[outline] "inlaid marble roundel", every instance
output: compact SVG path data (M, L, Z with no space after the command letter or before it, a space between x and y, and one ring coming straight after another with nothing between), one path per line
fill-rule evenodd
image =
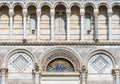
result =
M10 72L23 72L28 70L29 72L31 70L32 72L32 61L28 55L24 53L17 53L13 55L10 59L8 63L8 67Z
M112 61L111 60L107 55L103 54L98 54L94 55L89 61L88 66L88 72L91 73L111 73L111 71L113 67Z

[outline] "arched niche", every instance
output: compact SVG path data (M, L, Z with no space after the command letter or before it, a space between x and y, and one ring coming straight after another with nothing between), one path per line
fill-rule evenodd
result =
M50 67L50 64L52 64L51 68L52 67L55 69L51 71L56 72L78 72L80 67L78 60L73 53L70 52L65 50L59 49L60 50L55 50L49 53L48 53L46 57L42 59L43 61L42 62L42 66L43 72L50 72L46 70ZM61 68L56 68L59 67ZM71 70L66 70L69 69Z

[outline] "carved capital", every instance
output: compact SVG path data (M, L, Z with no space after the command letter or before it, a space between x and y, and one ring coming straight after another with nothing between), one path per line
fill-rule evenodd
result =
M67 9L66 12L67 14L71 14L71 10L69 9Z
M53 9L52 8L50 12L51 16L54 16L55 14L55 10Z
M6 68L2 68L0 69L1 73L1 74L5 74L5 76L8 72L8 69Z
M94 13L95 17L97 17L99 13L98 9L94 9Z
M85 10L83 9L80 10L80 15L84 15L85 14Z
M33 73L35 75L39 75L41 72L37 63L36 62L34 66Z
M87 67L84 65L80 68L79 74L80 72L81 77L87 77L88 71Z
M27 9L23 9L23 15L27 15Z
M36 12L39 17L41 14L41 9L37 9L37 10Z
M108 9L108 16L112 16L113 12L112 9Z
M14 10L12 9L9 10L9 15L12 16L14 15Z
M118 68L116 69L112 69L112 75L116 77L119 76L120 76L120 69Z

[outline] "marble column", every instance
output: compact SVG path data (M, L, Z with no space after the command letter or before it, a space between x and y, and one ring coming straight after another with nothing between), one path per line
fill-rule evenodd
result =
M116 80L114 80L115 82L113 83L118 84L120 84L120 69L118 68L114 69L112 71L113 78Z
M52 8L50 12L51 16L51 41L55 40L54 39L54 22L55 14L55 10L53 9Z
M27 9L23 9L23 39L26 39L26 19L27 13Z
M8 71L9 70L5 68L1 68L0 71L1 69L1 73L2 77L1 80L1 84L6 84L6 75Z
M70 9L67 9L66 13L67 15L67 41L71 40L70 39L70 16L71 12Z
M82 9L80 10L81 20L81 40L85 39L84 38L84 17L85 13L84 9Z
M108 12L108 21L109 19L108 26L108 40L112 40L112 22L111 18L112 14L112 9L109 9Z
M41 10L39 9L37 9L37 39L40 39L40 20Z
M94 30L95 34L94 38L95 42L98 42L98 12L99 14L98 9L95 9L94 12L95 24L95 29Z
M9 25L10 23L9 30L9 36L11 40L13 36L13 19L14 11L15 10L11 9L9 11Z
M84 66L86 65L82 66L79 73L80 73L80 79L81 83L79 84L87 84L87 75L88 71L86 66Z

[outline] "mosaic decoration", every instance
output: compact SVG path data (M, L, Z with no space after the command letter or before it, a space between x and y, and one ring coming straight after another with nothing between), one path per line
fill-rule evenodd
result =
M59 59L61 58L57 59L56 59L49 63L46 70L48 72L73 72L74 70L74 69L71 63L68 61L64 59Z
M59 49L60 50L56 50L50 53L46 56L47 57L43 59L42 62L43 71L46 71L44 72L48 71L51 72L47 69L51 67L50 66L54 67L54 70L51 70L55 72L56 71L63 72L61 71L72 72L73 71L78 72L80 68L79 62L72 53L65 50ZM62 70L57 70L60 69L60 68L57 68L57 65L61 65L59 66L62 67L61 66L65 68L62 68L61 69ZM55 61L56 58L57 61ZM53 61L54 59L54 63ZM53 65L50 65L51 64ZM66 64L68 65L65 65Z
M89 61L88 65L89 71L88 69L89 73L93 72L91 73L111 73L112 67L113 67L112 62L110 58L104 54L97 54L93 56Z

